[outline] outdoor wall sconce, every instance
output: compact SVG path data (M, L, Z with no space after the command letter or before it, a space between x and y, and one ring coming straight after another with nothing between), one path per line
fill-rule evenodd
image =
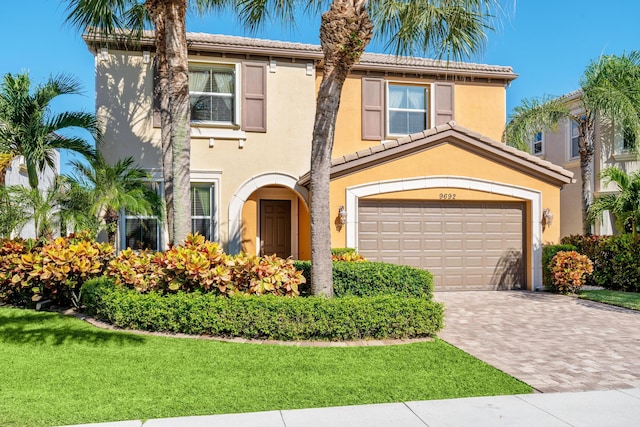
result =
M341 225L345 225L347 222L347 213L343 205L340 205L338 212L339 220Z
M546 227L550 227L552 225L553 219L553 215L550 210L549 208L545 208L544 207L542 217L543 215L543 223Z
M143 51L143 61L146 65L147 64L150 62L150 51L145 51L147 50Z

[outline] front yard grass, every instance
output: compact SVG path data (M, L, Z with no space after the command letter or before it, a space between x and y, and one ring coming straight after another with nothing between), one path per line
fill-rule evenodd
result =
M228 343L215 341L147 336L99 329L77 319L56 314L0 307L0 426L45 426L125 420L360 404L525 393L531 393L530 387L438 339L431 342L379 347L335 347L327 348Z
M582 290L578 295L579 298L590 300L640 311L640 293L639 293L605 290Z

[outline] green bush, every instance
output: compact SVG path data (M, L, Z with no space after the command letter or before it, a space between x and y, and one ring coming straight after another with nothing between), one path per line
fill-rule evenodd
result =
M586 255L593 261L594 271L592 275L587 277L587 285L601 286L607 289L634 292L640 292L640 241L636 241L631 234L610 236L599 236L589 235L585 236L575 235L563 238L562 243L573 244L579 253Z
M352 248L332 248L331 251L332 256L339 256L349 254L353 254L357 253L356 249Z
M237 295L225 297L197 292L169 294L162 295L155 292L141 294L134 291L116 287L107 277L88 281L83 288L83 300L89 311L99 318L119 327L168 332L259 339L292 340L346 340L426 337L432 335L443 327L443 305L423 298L413 298L393 296L326 298L319 297L293 298L269 295Z
M553 286L550 265L552 258L560 251L574 251L578 249L570 244L562 244L558 245L543 245L542 256L543 280L543 284L547 290L551 290Z
M336 297L350 296L368 296L391 295L414 297L431 298L433 290L433 276L428 271L412 267L378 262L343 262L333 262L333 271L334 293ZM309 295L311 283L311 261L296 261L293 266L306 277L306 283L299 288L301 295Z

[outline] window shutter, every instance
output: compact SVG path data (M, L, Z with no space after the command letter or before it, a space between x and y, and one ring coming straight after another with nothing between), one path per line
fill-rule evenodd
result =
M242 67L242 129L246 131L259 132L267 132L266 115L266 63L243 62Z
M450 121L454 120L454 83L437 82L434 84L435 100L435 126L448 123Z
M370 78L362 77L362 140L375 140L380 141L384 139L384 87L385 89L384 80L380 78Z
M158 61L154 57L153 66L153 80L152 95L153 123L153 127L157 128L161 127L161 105L159 89Z

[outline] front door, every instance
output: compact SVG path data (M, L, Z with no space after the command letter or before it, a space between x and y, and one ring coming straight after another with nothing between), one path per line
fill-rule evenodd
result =
M270 255L275 254L279 257L284 258L291 256L291 200L260 200L260 255Z

